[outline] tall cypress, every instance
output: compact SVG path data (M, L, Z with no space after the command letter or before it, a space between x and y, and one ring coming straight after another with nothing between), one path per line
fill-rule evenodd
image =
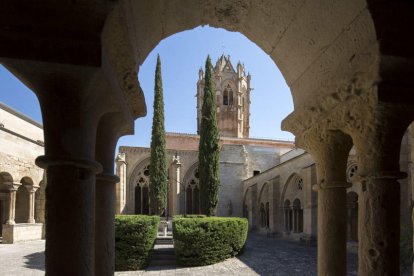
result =
M154 109L152 129L150 166L150 181L149 185L150 209L151 214L161 215L166 206L167 200L167 161L165 137L164 116L164 105L162 83L160 56L158 54L155 75L154 100L153 109Z
M199 165L200 205L201 213L209 216L216 215L216 210L218 202L218 192L220 184L219 175L219 133L216 116L216 97L212 81L212 66L210 56L208 56L206 61L205 72L205 79L204 92L202 110L202 117L200 125L199 161Z

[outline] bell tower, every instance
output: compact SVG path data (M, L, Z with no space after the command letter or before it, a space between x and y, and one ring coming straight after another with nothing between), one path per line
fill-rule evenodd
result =
M239 61L235 70L230 60L230 56L226 56L222 55L217 61L212 73L213 86L216 92L217 120L221 136L228 137L248 138L250 126L250 94L251 90L250 86L251 74L246 75L244 66ZM201 118L201 113L204 91L204 73L201 67L199 73L199 78L197 82L197 132L199 133Z

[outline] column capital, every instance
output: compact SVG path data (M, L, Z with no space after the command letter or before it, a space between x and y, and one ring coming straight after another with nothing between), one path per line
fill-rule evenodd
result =
M96 176L97 184L99 179L99 181L103 181L109 183L115 184L119 182L120 182L120 178L116 175L109 173L99 173L101 174L97 174Z
M362 182L372 180L396 180L403 179L407 178L408 174L406 172L398 171L379 171L379 172L368 174L361 175L357 174L354 178L355 181Z
M17 191L17 190L22 184L19 182L3 182L4 185L8 186L8 190L11 191Z
M98 173L102 172L102 165L94 160L90 160L82 158L77 158L65 156L48 156L45 155L37 157L35 161L36 165L44 169L48 168L50 166L70 166L87 169L92 171Z
M35 193L40 186L30 185L24 185L28 192L31 193Z
M348 181L338 181L332 180L334 181L330 181L328 185L323 181L321 181L321 183L316 184L312 186L312 190L314 191L318 191L324 189L330 189L343 188L347 188L352 187L352 184L347 182Z

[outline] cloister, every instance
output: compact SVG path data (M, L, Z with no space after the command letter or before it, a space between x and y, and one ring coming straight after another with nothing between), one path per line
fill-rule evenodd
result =
M45 155L37 158L37 165L46 169L47 184L46 199L46 272L50 275L114 275L114 230L115 198L117 178L114 174L115 145L119 137L133 133L133 120L146 115L145 97L137 78L139 68L148 54L164 37L202 25L208 25L242 33L269 54L280 69L291 89L295 110L282 122L282 129L295 133L297 146L308 151L316 161L318 184L314 187L318 192L318 275L346 275L346 237L347 197L346 164L349 151L353 145L359 159L357 176L363 191L358 201L359 275L399 275L400 191L397 180L405 176L399 169L398 161L401 138L414 117L413 74L414 69L413 50L414 3L409 1L352 0L348 1L323 0L317 1L227 0L194 1L190 0L150 1L13 1L5 0L0 6L0 62L37 94L41 106L44 125ZM294 210L296 202L290 202Z

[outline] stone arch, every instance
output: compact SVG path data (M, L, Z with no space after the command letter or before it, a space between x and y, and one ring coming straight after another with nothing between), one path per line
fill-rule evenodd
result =
M358 195L355 191L351 191L347 193L347 234L348 240L353 241L358 241Z
M0 184L5 185L9 183L13 183L14 180L13 179L12 175L8 172L0 172Z
M15 213L15 222L18 223L27 223L29 219L30 205L30 194L28 190L29 186L34 186L33 180L29 177L23 177L20 182L22 185L18 187L16 194Z
M300 174L296 173L292 173L288 178L283 188L281 199L282 207L284 211L284 219L285 231L291 233L299 233L303 232L303 205L304 199L303 190L304 184L303 179Z
M304 185L303 178L297 173L292 173L288 178L283 188L280 202L283 204L284 203L286 199L289 199L292 203L295 198L299 198L303 203L303 189Z
M270 216L269 211L270 213L269 196L269 182L266 181L261 188L259 195L258 206L259 206L261 222L261 227L269 227L269 220Z
M183 185L184 187L184 198L185 214L200 214L200 190L199 183L198 166L198 162L195 162L187 171L184 177Z
M8 204L9 196L9 190L14 180L12 175L8 172L2 171L4 172L0 172L0 235L2 235L2 227L1 225L6 223L7 219Z
M129 189L130 194L129 198L131 199L130 204L131 204L130 208L132 209L132 213L139 214L149 214L149 207L150 203L149 194L149 176L150 156L137 164L132 173L130 178Z
M122 7L122 11L128 11L124 16L128 21L128 29L131 34L131 45L135 54L137 70L149 53L161 40L174 34L200 26L207 25L232 31L240 32L255 43L275 61L292 90L295 107L303 105L313 98L315 94L330 93L334 89L327 89L322 92L317 87L328 81L338 86L345 76L351 79L352 69L338 66L341 62L348 63L351 59L358 68L373 62L373 58L357 59L367 53L367 48L374 52L373 56L377 56L378 47L372 47L372 43L377 41L377 37L369 8L365 0L358 0L347 6L336 3L327 2L321 3L307 2L302 5L275 1L264 1L259 5L254 1L244 1L238 4L232 1L218 1L196 2L189 4L185 2L167 1L156 4L149 4L134 1L125 3L126 7ZM340 77L335 76L339 71L345 71ZM146 20L140 20L147 17L150 13L152 19ZM314 77L320 72L324 72L319 78ZM153 18L164 18L161 22ZM306 94L297 92L307 90ZM332 60L335 56L335 62L327 62Z

